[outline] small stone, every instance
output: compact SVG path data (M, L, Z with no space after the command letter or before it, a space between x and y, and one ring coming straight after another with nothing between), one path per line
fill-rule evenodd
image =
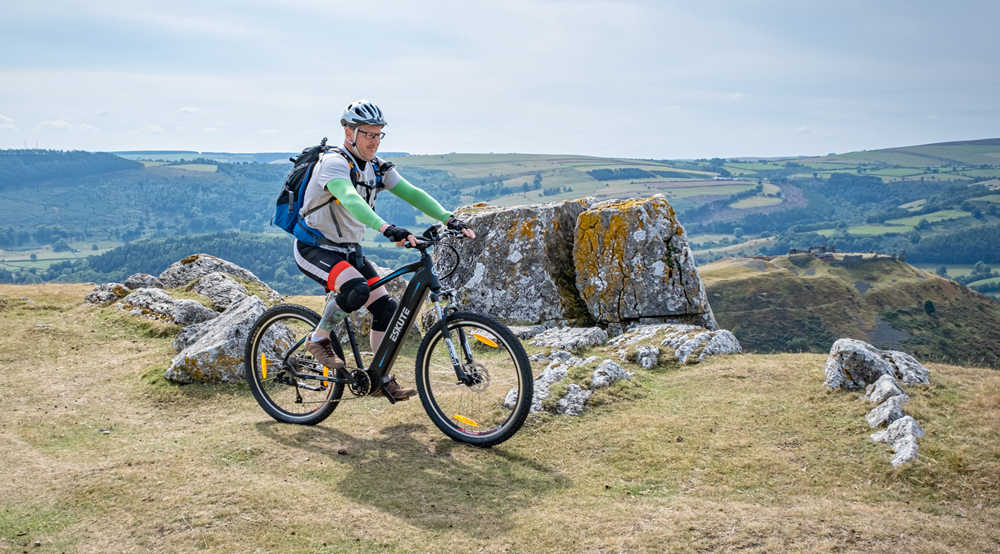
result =
M681 436L677 436L675 440L678 443L680 443L684 441L683 437Z
M867 413L865 417L871 428L876 428L884 424L890 424L904 416L902 407L909 399L908 395L903 394L890 397Z
M347 449L341 448L337 450L337 454L343 456L349 455Z

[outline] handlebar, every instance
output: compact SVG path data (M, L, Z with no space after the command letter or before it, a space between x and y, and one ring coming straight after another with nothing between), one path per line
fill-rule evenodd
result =
M460 231L445 228L442 231L440 224L434 224L423 231L417 238L417 246L411 246L409 242L403 241L404 248L415 248L423 250L430 246L440 243L446 238L465 238L465 235Z

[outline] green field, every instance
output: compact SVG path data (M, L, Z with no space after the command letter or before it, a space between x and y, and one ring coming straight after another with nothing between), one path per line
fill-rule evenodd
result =
M217 172L219 166L211 164L179 164L181 165L170 166L177 169L182 169L191 171L212 172Z
M926 203L926 199L920 199L900 205L899 208L908 210L909 211L913 211L921 209Z
M996 277L992 278L984 279L972 282L967 285L971 288L976 287L974 286L989 285L1000 284L1000 277Z
M848 227L847 232L852 235L871 236L891 234L901 234L913 230L913 226L899 225L888 225L869 224L865 225L857 225ZM837 229L821 229L814 232L828 238L837 234Z
M951 210L942 210L935 212L903 218L888 220L885 223L892 225L913 226L917 224L923 219L931 223L966 217L970 217L971 213L961 210Z
M983 201L993 203L1000 203L1000 194L991 194L987 195L970 199L970 200L975 201Z
M771 206L781 204L783 200L781 198L774 196L764 196L759 195L752 197L743 199L731 204L730 207L736 209L744 209Z
M946 267L948 277L953 279L966 276L972 273L973 264L918 264L911 264L921 269L934 273L936 273L938 268L942 266Z

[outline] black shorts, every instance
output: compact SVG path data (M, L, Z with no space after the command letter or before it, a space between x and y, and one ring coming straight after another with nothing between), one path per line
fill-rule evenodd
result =
M355 267L370 284L380 279L374 266L363 256L360 246L350 252L340 252L315 246L310 246L296 240L293 247L295 261L300 271L322 285L328 292L333 290L336 279L340 272L350 267Z

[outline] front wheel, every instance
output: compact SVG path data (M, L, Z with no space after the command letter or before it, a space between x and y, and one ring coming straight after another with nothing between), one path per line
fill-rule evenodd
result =
M421 342L416 359L416 384L423 406L430 418L444 433L455 440L483 447L492 446L510 438L523 424L530 410L533 391L533 378L529 360L520 342L506 326L486 316L460 311L434 325ZM460 381L453 364L448 338L452 344L465 379Z
M320 319L319 314L303 306L287 304L273 307L259 317L248 338L245 354L244 371L252 393L262 408L276 420L287 423L314 425L326 419L335 409L343 392L344 384L315 379L320 376L334 377L331 370L320 363L307 352L305 345Z

